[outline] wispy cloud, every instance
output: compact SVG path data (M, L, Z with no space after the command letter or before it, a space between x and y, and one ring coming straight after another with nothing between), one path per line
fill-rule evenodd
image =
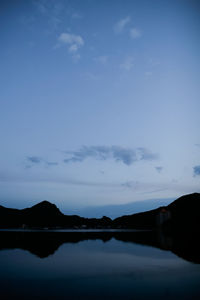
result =
M194 176L200 176L200 165L196 165L198 166L194 166L193 169Z
M29 183L50 184L57 184L62 185L75 186L79 187L81 186L94 187L100 188L98 187L109 189L116 189L120 190L122 187L120 183L119 182L105 181L83 180L70 177L66 177L48 176L41 176L37 174L26 174L26 176L23 175L25 174L17 174L0 172L0 182L8 182L25 183Z
M161 166L156 166L155 168L158 173L161 173L163 171L163 167Z
M53 31L57 29L62 22L62 17L64 9L64 6L62 2L61 1L45 0L35 0L33 2L39 13L41 14L48 19L48 23Z
M32 163L34 164L38 164L42 162L42 159L40 157L34 156L31 156L27 157L27 160Z
M146 71L145 74L145 76L149 77L152 76L153 73L150 71Z
M34 165L38 165L42 164L47 167L59 165L57 164L59 163L55 162L48 161L40 157L36 156L28 156L26 159L26 168L30 168L34 166Z
M72 33L64 32L60 34L58 38L58 42L54 47L54 49L60 48L63 45L67 46L68 50L68 51L72 56L72 58L74 62L78 62L81 57L78 51L84 44L85 43L83 38L79 35L74 34Z
M95 61L104 65L106 64L108 60L108 56L102 55L104 56L99 56L94 58Z
M119 34L123 32L126 26L130 23L131 19L128 15L127 17L124 18L119 20L114 26L114 32L117 34Z
M58 48L62 45L66 45L70 54L71 54L74 61L76 62L80 59L80 55L78 52L78 51L84 44L84 39L79 35L74 34L65 32L64 32L60 34L58 38L58 42L54 48L54 49Z
M100 77L97 75L91 72L86 72L82 74L82 78L87 81L95 81L99 80Z
M72 33L67 33L63 32L65 33L61 33L59 37L58 36L58 41L63 44L66 44L68 47L69 52L77 52L77 51L80 47L84 45L84 41L82 37L80 35L70 34Z
M123 183L122 182L121 186L127 188L131 189L135 189L135 191L138 187L139 189L140 183L137 181L127 181Z
M147 149L142 147L134 149L122 147L120 146L83 146L83 147L76 151L68 151L64 152L70 157L63 160L66 163L74 162L72 163L78 162L82 162L88 158L92 158L98 160L107 160L112 159L116 162L121 162L128 166L138 161L145 160L153 160L157 158L157 154L152 153Z
M120 64L120 68L126 71L130 71L133 67L134 65L134 61L133 57L128 57Z
M77 63L80 59L81 57L79 53L76 53L72 55L73 62Z
M57 162L53 162L45 161L45 163L49 166L57 166L59 164Z
M43 14L47 13L48 9L47 5L48 5L47 1L45 0L38 0L36 1L37 0L33 1L33 2L37 8L39 12Z
M72 14L71 17L73 19L81 19L83 17L82 14L76 12Z
M103 181L87 180L86 178L80 179L70 177L62 176L51 176L49 173L45 176L38 173L33 173L29 172L23 173L4 172L0 171L0 182L13 182L21 184L29 184L36 183L40 185L47 185L46 188L48 188L53 184L57 185L70 186L77 186L77 188L84 186L94 188L111 189L112 191L123 192L124 196L124 190L126 189L131 191L131 195L133 195L133 192L138 194L144 195L142 194L159 193L165 191L165 190L174 194L174 192L178 193L179 195L193 192L194 190L199 191L199 184L191 185L187 183L178 184L177 182L167 182L163 183L153 182L126 181L125 182L115 181Z
M156 67L160 65L160 62L156 59L150 58L148 62L148 64L152 67Z
M35 17L31 15L22 15L19 19L19 21L22 25L27 26L27 27L32 25L35 21Z
M131 28L130 31L130 36L132 39L136 39L141 37L142 35L142 33L140 29L136 28Z

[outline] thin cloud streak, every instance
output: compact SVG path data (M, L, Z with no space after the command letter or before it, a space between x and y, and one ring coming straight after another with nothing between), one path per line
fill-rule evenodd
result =
M93 188L110 189L113 191L120 192L124 193L126 189L128 191L133 195L133 193L139 195L148 194L159 193L164 191L175 192L181 195L183 191L185 193L190 193L195 190L200 193L200 189L195 185L175 183L173 182L160 183L154 182L126 181L127 182L113 181L103 181L94 181L78 179L67 177L58 177L53 175L47 174L46 176L27 172L24 174L14 173L16 174L5 172L0 172L0 183L11 183L23 185L23 184L28 185L47 185L47 187L57 186L72 186Z
M57 166L58 164L58 162L54 162L48 161L40 157L36 156L29 156L26 158L26 162L28 162L28 165L26 165L26 168L30 168L34 166L35 165L40 165L42 164L46 166L47 167L53 166Z
M69 178L57 177L53 177L48 175L44 177L44 176L29 174L27 173L26 175L3 173L1 171L0 176L0 183L3 182L12 183L10 182L22 184L25 183L48 184L52 184L67 185L76 186L97 187L106 188L121 188L121 184L117 182L100 182L81 180L68 177Z

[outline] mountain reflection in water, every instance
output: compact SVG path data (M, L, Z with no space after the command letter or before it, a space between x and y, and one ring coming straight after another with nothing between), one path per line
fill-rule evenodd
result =
M139 300L143 299L166 300L179 299L200 300L200 290L199 281L200 275L198 235L188 234L183 235L179 234L168 236L160 232L108 231L72 231L47 231L0 231L0 300L16 299L33 300L62 300L66 299L71 300L95 300L114 300L118 299Z
M185 232L187 233L180 232L172 235L167 235L160 231L0 231L0 250L7 249L20 249L27 250L33 254L41 258L45 258L55 253L62 244L69 243L78 243L87 240L102 240L104 243L114 238L114 239L128 243L132 243L155 247L164 250L170 251L179 257L183 258L185 260L198 264L200 264L200 246L198 233Z

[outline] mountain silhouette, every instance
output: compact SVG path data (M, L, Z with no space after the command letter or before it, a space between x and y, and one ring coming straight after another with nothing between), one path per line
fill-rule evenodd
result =
M146 229L151 229L149 230L160 228L167 230L191 230L196 231L200 230L200 193L192 193L194 194L185 195L179 198L167 206L160 207L156 209L145 212L124 216L117 218L113 220L113 227L118 228Z
M167 206L164 206L148 211L120 217L113 220L105 216L101 218L84 218L77 215L65 215L58 209L56 205L47 201L43 201L29 208L21 209L13 209L0 206L0 228L72 228L76 229L83 228L97 228L134 229L140 229L149 230L161 228L165 230L196 230L200 229L200 193L194 193L192 194L186 195L179 198Z
M112 220L105 216L99 219L93 218L87 219L89 218L83 218L79 216L75 215L65 215L58 209L56 205L49 202L45 200L29 208L21 209L22 210L17 209L7 208L0 205L0 228L95 228L110 227Z
M200 194L198 193L194 193L189 195L185 195L179 198L170 204L168 206L169 211L170 210L172 217L166 222L165 227L176 228L177 230L181 229L188 230L196 228L196 229L200 228Z

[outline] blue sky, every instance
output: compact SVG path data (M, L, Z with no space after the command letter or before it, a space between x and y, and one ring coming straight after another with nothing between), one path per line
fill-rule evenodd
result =
M0 79L1 83L0 96L0 201L2 205L17 207L29 206L45 199L54 202L66 212L71 208L112 204L119 204L150 199L175 198L187 193L200 192L200 135L199 130L200 54L200 2L191 0L151 1L100 1L92 0L78 1L50 0L16 1L0 1Z

